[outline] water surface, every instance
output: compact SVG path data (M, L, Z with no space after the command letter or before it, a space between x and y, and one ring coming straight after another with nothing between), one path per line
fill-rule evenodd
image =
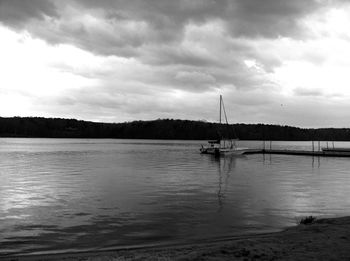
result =
M304 215L329 216L350 215L350 158L320 158L307 156L265 155L260 154L216 159L212 156L199 154L200 141L115 140L75 139L0 139L0 255L82 251L121 247L193 242L252 233L273 231L296 224L296 220ZM311 149L311 142L273 142L273 148ZM241 145L253 148L262 146L262 142L242 141ZM346 143L341 144L335 146L350 146Z

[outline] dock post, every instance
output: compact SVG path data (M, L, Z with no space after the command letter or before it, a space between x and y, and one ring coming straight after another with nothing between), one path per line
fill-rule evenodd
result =
M332 141L332 144L334 150L334 141Z
M314 141L312 139L312 151L314 154Z
M272 141L270 139L270 151L272 148Z
M263 150L265 153L265 140L263 140Z
M318 151L320 151L320 141L318 141Z
M328 148L328 140L326 144L327 144L327 150Z

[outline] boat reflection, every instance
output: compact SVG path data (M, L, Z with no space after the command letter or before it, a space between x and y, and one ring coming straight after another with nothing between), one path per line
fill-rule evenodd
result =
M312 160L312 168L315 168L315 158L313 155ZM317 160L317 168L320 168L320 158L318 155Z
M230 155L232 156L218 157L211 157L212 161L216 164L217 164L218 170L218 188L217 192L218 204L218 212L221 212L223 208L228 185L231 174L236 166L238 158L242 158L246 157L243 155L239 157L237 157L237 155L234 156Z

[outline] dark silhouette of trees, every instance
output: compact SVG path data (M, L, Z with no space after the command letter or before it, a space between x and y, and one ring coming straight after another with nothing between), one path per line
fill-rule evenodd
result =
M350 141L350 129L344 128L338 128L306 129L287 126L260 124L236 124L228 126L200 121L179 120L169 119L161 119L150 121L137 121L121 123L101 123L84 121L72 119L30 117L23 117L0 118L0 137L35 137L58 138L116 138L139 139L168 139L199 140L216 139L222 136L226 137L233 134L232 127L239 138L243 140L309 140Z

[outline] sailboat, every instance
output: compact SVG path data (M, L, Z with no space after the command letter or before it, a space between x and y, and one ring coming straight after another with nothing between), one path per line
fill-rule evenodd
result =
M208 145L204 146L202 145L200 149L200 153L205 154L211 154L216 156L225 155L241 155L243 154L248 150L244 148L239 148L236 146L236 142L238 139L234 132L234 131L233 127L228 124L227 117L225 109L223 99L221 94L220 96L220 125L223 124L222 121L222 112L223 112L227 129L231 128L233 134L236 137L232 138L225 137L219 133L219 138L216 140L212 140L208 141Z

